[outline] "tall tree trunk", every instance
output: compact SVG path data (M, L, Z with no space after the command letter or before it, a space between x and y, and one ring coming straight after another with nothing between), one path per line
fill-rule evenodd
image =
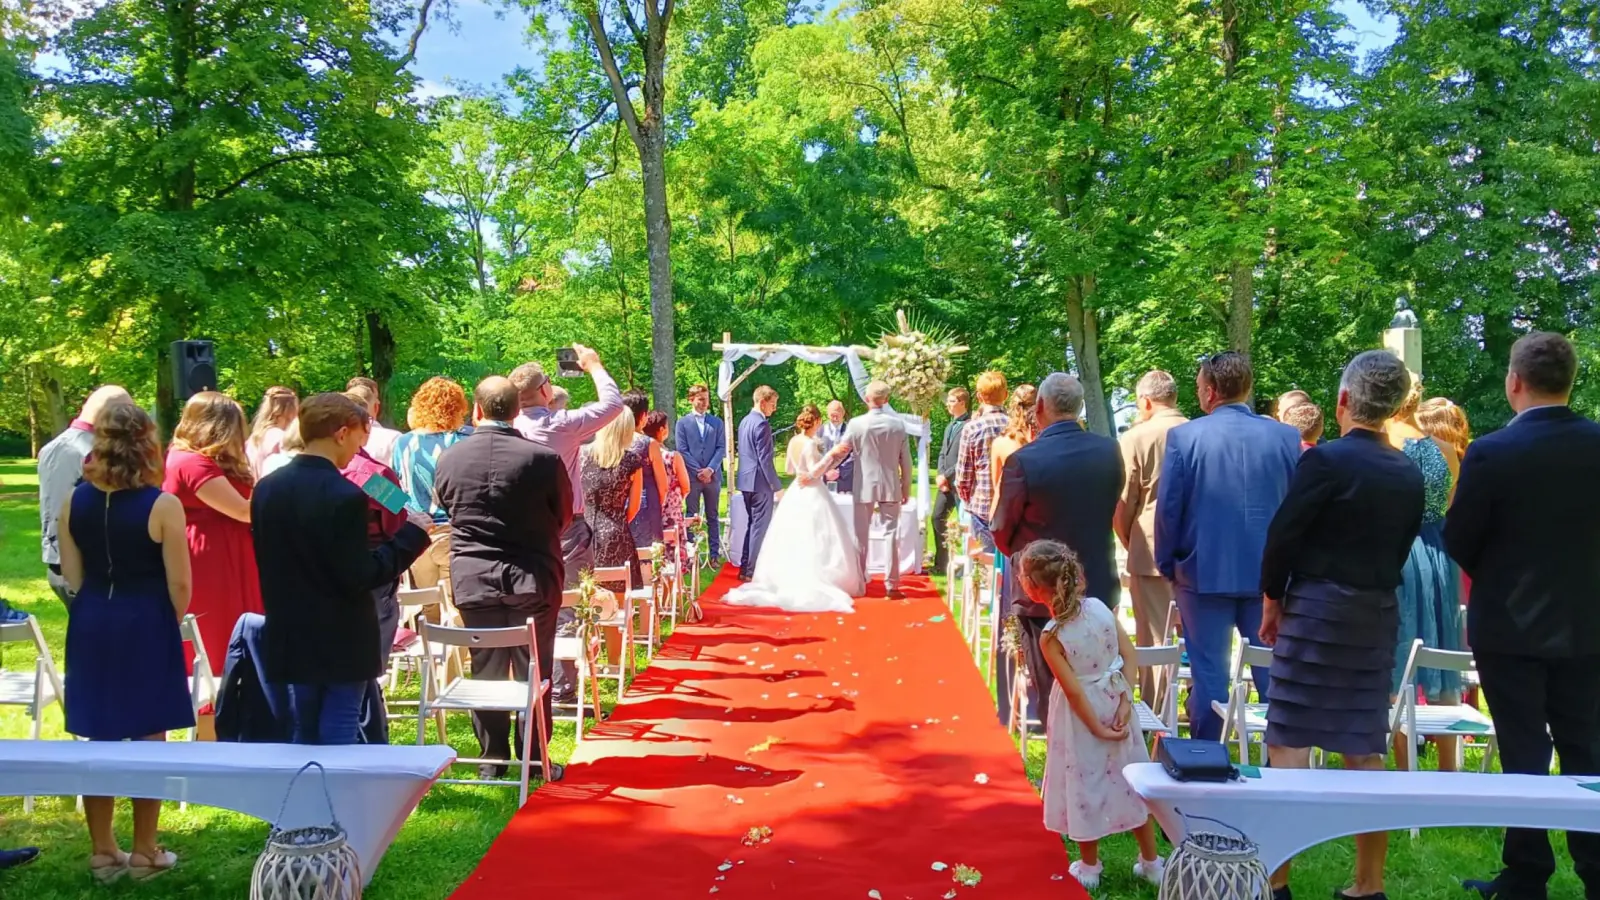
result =
M167 0L165 7L168 31L170 76L172 87L170 123L172 136L183 150L184 156L174 161L164 189L166 210L183 218L195 208L197 175L193 144L188 139L194 113L193 102L188 90L188 77L196 49L196 0ZM178 290L166 289L159 296L155 356L157 364L157 421L162 434L170 435L179 418L177 387L173 379L171 343L186 337L191 317L190 298Z
M381 312L369 311L366 315L366 327L371 357L371 377L379 384L381 409L385 412L391 408L387 398L387 385L393 374L396 351L396 342L391 329Z
M57 378L47 373L41 373L38 383L44 401L44 424L49 428L49 434L53 437L66 429L69 423L61 384Z
M1248 354L1252 343L1255 256L1239 246L1236 234L1229 274L1230 295L1227 310L1227 338L1230 349ZM1221 53L1224 69L1225 89L1232 89L1240 65L1247 52L1239 0L1223 0L1219 8L1222 24ZM1253 165L1249 150L1241 150L1230 159L1227 172L1237 185L1232 192L1233 222L1237 225L1247 218L1251 184L1247 174Z
M1074 275L1068 279L1066 301L1069 336L1085 393L1086 418L1089 428L1096 433L1108 436L1113 434L1111 413L1102 379L1098 345L1098 327L1094 311L1096 278L1093 274Z
M664 165L665 140L663 123L659 121L644 130L645 142L640 152L643 181L650 293L653 408L661 410L671 418L676 407L675 340L675 315L670 254L671 231Z

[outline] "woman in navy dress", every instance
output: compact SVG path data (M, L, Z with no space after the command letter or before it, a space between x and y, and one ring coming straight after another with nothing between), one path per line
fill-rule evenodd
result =
M633 414L636 433L629 451L645 460L640 506L637 513L628 523L634 546L639 549L647 549L664 539L663 514L663 501L668 489L668 479L662 445L648 436L644 430L649 407L648 397L641 391L629 391L622 396L624 404Z
M190 601L191 577L183 508L177 497L161 492L162 458L155 423L131 401L108 404L96 418L94 442L83 478L60 514L62 575L78 594L70 610L66 639L64 705L67 732L94 741L163 740L167 731L194 727L179 621ZM89 867L94 878L107 883L128 874L141 881L171 870L178 858L155 843L161 800L133 799L134 838L131 855L122 851L113 830L114 797L84 797L85 816L93 847Z

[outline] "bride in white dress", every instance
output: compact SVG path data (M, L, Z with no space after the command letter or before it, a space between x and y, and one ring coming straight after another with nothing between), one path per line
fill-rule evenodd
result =
M864 592L853 528L820 479L802 486L797 479L784 493L774 512L752 580L730 592L723 601L729 604L778 608L795 612L853 612L853 598ZM787 445L786 468L791 475L813 472L824 456L814 435L821 420L814 406L808 405L796 421L796 434Z

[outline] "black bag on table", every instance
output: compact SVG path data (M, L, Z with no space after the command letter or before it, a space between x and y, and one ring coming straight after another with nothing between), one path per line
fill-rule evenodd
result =
M1219 742L1189 739L1167 738L1157 743L1156 760L1174 780L1185 782L1225 782L1237 779L1239 775L1238 769L1233 763L1226 746Z

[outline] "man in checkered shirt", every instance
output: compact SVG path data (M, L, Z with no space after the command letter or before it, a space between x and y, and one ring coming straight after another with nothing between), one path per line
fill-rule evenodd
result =
M1008 417L1003 408L1009 390L1003 373L991 370L980 375L976 382L976 392L981 405L978 415L972 418L961 431L961 442L956 474L956 492L965 504L971 519L974 534L988 551L994 552L995 546L990 527L994 495L994 475L991 471L991 444L1004 431L1008 423Z

